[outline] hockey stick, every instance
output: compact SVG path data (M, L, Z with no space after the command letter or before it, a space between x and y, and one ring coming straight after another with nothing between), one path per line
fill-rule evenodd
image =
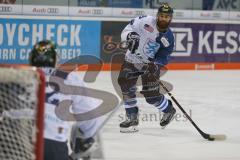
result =
M210 141L219 140L224 140L226 139L226 135L223 134L217 135L208 134L202 131L195 123L182 107L170 92L166 86L161 82L161 80L158 81L159 83L171 98L175 103L178 107L184 114L191 123L197 130L201 135L204 138Z

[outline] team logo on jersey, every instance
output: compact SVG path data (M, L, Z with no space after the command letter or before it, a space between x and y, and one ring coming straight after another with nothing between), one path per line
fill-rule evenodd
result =
M143 48L143 50L144 54L151 58L154 58L155 56L155 55L160 47L160 44L153 40L149 39L148 38Z
M168 47L170 45L167 39L165 38L167 37L163 37L160 39L164 47Z
M152 33L154 30L154 28L147 24L145 24L144 27L145 31L146 29L147 31Z

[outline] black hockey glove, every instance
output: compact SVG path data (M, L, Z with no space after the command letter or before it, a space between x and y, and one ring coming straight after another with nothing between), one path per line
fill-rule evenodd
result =
M139 34L138 34L135 32L130 32L127 36L128 49L130 50L132 54L134 54L139 45L139 42L140 38Z
M153 62L149 62L151 63L148 63L148 72L150 76L153 76L153 78L158 79L159 79L160 75L160 73L161 65L157 64Z

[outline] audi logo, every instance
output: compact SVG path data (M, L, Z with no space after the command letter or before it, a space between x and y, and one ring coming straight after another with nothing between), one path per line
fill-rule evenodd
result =
M145 15L145 12L143 11L135 11L135 15Z
M17 1L15 0L0 0L0 3L3 4L13 4Z
M99 14L103 14L103 10L99 9L93 9L92 12L92 14L99 15Z
M12 7L8 6L0 6L0 12L11 12L12 11Z
M221 14L220 13L213 13L213 17L219 17L217 18L221 17Z
M47 10L47 14L48 13L56 14L59 13L59 9L57 8L48 8Z

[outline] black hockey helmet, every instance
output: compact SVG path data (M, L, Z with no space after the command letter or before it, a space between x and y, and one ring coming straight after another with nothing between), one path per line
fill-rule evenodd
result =
M157 20L157 26L159 31L164 31L162 32L166 31L171 22L173 13L173 8L167 3L161 3L160 7L159 8L157 13L157 17L156 22ZM169 21L168 22L164 20L163 21L161 17L163 16L164 17L167 15L169 18ZM163 14L167 14L165 15Z
M162 13L165 13L171 15L173 14L173 8L167 3L161 3L160 7L158 9L157 15L158 13L158 15Z
M57 59L57 52L55 51L56 47L56 46L52 41L48 40L43 40L35 44L31 52L30 53L30 59L29 57L30 64L31 66L42 67L55 67Z

